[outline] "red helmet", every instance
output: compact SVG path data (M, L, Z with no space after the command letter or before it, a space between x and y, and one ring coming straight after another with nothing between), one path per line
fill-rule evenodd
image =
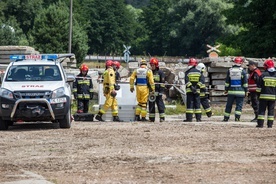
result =
M120 67L121 66L119 61L115 61L114 60L113 65L115 65L116 69L119 69Z
M159 66L159 62L157 58L151 58L150 61L150 65L156 65L154 66L158 68Z
M264 65L263 65L265 69L274 68L274 61L271 59L267 59L264 63Z
M106 64L106 67L109 67L113 65L113 61L111 60L107 60L105 64Z
M83 72L81 71L86 71L86 73L89 69L87 65L83 64L80 66L80 71Z
M198 63L196 59L194 58L190 58L189 61L188 66L197 66Z
M237 57L235 58L234 59L234 63L240 65L243 63L243 58L241 57Z

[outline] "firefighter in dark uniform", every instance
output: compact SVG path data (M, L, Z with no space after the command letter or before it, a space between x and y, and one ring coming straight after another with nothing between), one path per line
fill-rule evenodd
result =
M268 112L267 117L267 127L271 129L274 121L274 109L276 97L276 73L274 65L274 61L271 59L269 59L264 62L264 66L265 70L262 74L258 83L258 86L260 90L259 105L259 110L258 114L257 125L256 127L261 128L263 127L266 108L267 108Z
M257 67L258 63L251 61L249 61L248 66L249 71L248 84L248 89L250 96L251 105L254 111L255 116L254 119L251 120L251 122L257 122L258 113L259 105L259 92L257 92L257 85L259 81L259 79L262 73L261 72Z
M208 97L206 96L207 90L206 85L204 89L203 86L200 91L200 101L203 108L204 109L207 116L207 117L211 117L212 115L212 109L210 105ZM196 67L197 70L201 71L202 75L204 71L205 71L206 67L203 63L199 63ZM205 85L205 81L203 81L203 85Z
M200 89L205 88L204 81L204 77L201 72L194 67L196 67L198 63L196 59L190 57L188 65L189 69L185 72L186 94L187 94L186 119L184 122L192 122L193 113L195 113L196 121L199 122L201 121L201 116L202 114L200 104Z
M234 65L228 70L225 82L225 91L224 93L228 95L227 98L226 109L225 107L224 117L223 121L226 122L229 120L232 108L234 101L236 102L235 115L235 121L240 121L240 117L242 112L242 108L245 96L247 96L248 92L248 85L247 76L245 71L241 66L243 62L243 58L241 57L238 57L234 58Z
M73 81L73 86L72 91L74 95L74 97L77 101L77 113L88 113L89 105L89 100L92 100L93 98L93 85L91 77L88 75L87 74L89 69L87 65L83 64L80 67L80 72L76 77L74 83Z
M159 70L159 62L157 58L151 58L150 61L151 69L152 69L155 86L155 101L149 101L149 120L152 122L156 121L155 120L155 103L157 106L159 114L160 122L164 122L165 120L165 107L162 96L164 92L165 86L165 76L162 70Z
M116 81L118 82L122 79L121 78L120 74L118 70L120 69L120 65L121 66L119 61L113 61L113 68L115 72L116 77Z

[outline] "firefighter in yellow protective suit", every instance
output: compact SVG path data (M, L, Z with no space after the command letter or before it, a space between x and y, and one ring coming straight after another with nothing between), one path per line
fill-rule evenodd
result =
M113 61L109 60L107 61L106 62L106 69L104 73L103 74L103 89L104 95L106 98L104 105L101 107L98 113L95 118L96 120L101 121L105 121L102 119L102 115L105 114L108 109L111 108L112 110L113 121L119 122L121 121L118 116L118 107L117 103L116 94L117 94L114 88L116 77L115 72L112 66L113 66Z
M153 74L151 70L147 68L147 65L146 60L142 60L140 64L140 68L136 69L132 74L130 78L130 91L133 92L134 90L134 82L135 80L136 90L136 96L138 103L136 107L135 115L135 121L146 121L147 109L147 105L149 94L150 93L154 94L155 92L155 86L154 81ZM141 118L140 120L140 116L141 114Z

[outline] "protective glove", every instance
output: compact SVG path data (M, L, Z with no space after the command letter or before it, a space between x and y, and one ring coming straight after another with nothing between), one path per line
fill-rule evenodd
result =
M130 88L131 93L133 93L134 89L135 88Z
M120 85L116 84L114 84L114 88L116 91L120 90Z
M193 94L196 94L197 92L197 90L195 86L192 86L190 87Z
M248 97L250 93L249 92L245 92L245 96Z
M224 91L223 94L224 95L228 95L228 91Z
M116 97L117 93L115 90L112 90L110 95L113 97Z

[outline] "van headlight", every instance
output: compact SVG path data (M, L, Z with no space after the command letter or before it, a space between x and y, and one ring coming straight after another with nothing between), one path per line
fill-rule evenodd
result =
M61 87L53 91L52 96L52 98L57 98L61 97L65 95L65 91L64 87Z
M0 96L1 96L5 98L11 99L15 98L13 96L13 92L4 88L0 88Z

